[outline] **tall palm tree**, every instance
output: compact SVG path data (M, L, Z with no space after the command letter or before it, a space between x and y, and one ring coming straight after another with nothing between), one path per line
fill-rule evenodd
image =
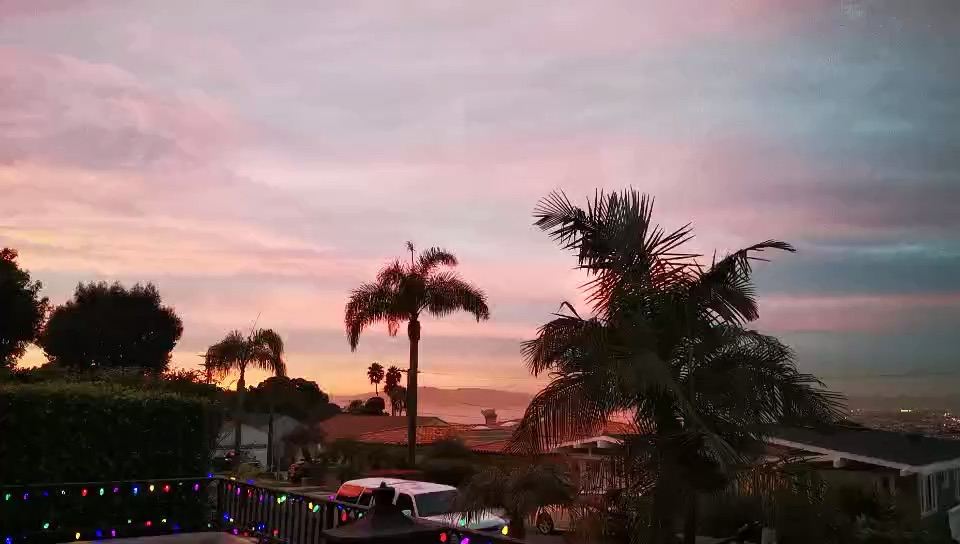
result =
M409 262L397 260L380 270L376 281L363 284L353 291L345 310L345 329L351 349L356 351L361 333L367 326L384 321L391 336L397 335L401 322L407 321L407 331L410 345L409 358L407 405L408 425L408 459L411 464L415 463L417 407L418 349L421 334L420 318L423 312L440 318L458 311L464 311L474 315L478 321L489 319L489 310L484 292L463 280L455 272L441 268L451 268L459 264L454 255L435 246L417 254L412 243L407 242L407 249L410 253Z
M403 415L406 405L407 389L399 385L388 388L387 392L391 405L391 415Z
M208 348L205 355L204 365L208 373L222 377L233 371L240 372L237 384L237 401L234 414L235 424L234 449L238 459L242 442L241 435L244 401L246 391L245 372L248 366L265 370L276 376L285 376L286 368L283 358L284 346L281 337L272 329L258 329L245 336L239 331L235 330L229 333L224 339Z
M375 395L379 397L378 385L384 378L385 373L382 365L376 362L374 362L368 367L367 374L369 380L371 384L375 385Z
M525 343L521 354L533 375L549 374L554 379L532 400L514 437L514 449L547 450L573 437L589 435L600 429L613 414L630 414L639 433L625 441L623 466L633 475L632 491L650 495L652 506L648 541L659 544L671 537L685 488L688 496L696 491L684 474L724 477L749 461L750 454L761 444L766 427L771 424L832 421L839 417L839 396L824 390L817 378L798 372L789 349L776 339L746 329L743 325L759 317L750 263L764 250L795 251L788 243L771 240L744 248L703 267L683 246L693 237L689 225L668 233L651 221L653 200L632 190L607 194L600 192L582 208L572 205L563 193L554 193L542 200L535 211L536 225L578 256L578 266L590 277L585 289L590 315L583 317L566 301L557 317L540 328L537 338Z

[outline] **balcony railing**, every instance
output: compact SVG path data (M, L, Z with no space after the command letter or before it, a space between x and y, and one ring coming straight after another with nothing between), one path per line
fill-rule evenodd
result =
M359 520L368 514L368 507L336 501L327 496L304 494L256 485L252 482L209 476L205 477L126 481L35 484L23 486L0 486L0 544L27 544L111 539L206 531L223 531L268 541L295 544L324 544L323 531ZM434 542L486 544L518 542L495 533L474 531L463 528L437 526Z

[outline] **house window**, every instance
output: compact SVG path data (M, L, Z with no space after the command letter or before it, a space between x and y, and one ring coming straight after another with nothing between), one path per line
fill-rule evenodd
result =
M937 472L932 474L918 475L920 492L921 506L921 515L927 515L936 511L938 507L937 502L939 490L937 484Z

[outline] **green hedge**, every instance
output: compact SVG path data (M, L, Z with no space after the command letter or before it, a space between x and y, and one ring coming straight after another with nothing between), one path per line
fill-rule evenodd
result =
M222 419L217 407L207 400L160 391L137 390L109 384L47 382L31 384L0 384L0 485L58 482L108 481L203 476L208 472L212 449Z

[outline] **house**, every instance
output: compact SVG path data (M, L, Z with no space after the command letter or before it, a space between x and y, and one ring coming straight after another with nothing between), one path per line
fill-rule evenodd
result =
M248 413L243 416L244 422L241 427L241 450L249 454L264 467L268 467L268 446L271 442L270 429L270 414L258 413ZM272 457L277 467L284 469L296 458L296 449L282 438L302 424L290 416L280 414L273 414L272 448L273 452ZM226 420L223 425L217 439L214 455L219 457L234 449L234 435L235 425L234 421Z
M422 418L417 428L417 446L427 446L442 440L455 438L460 440L475 453L489 455L509 455L507 451L508 442L518 422L510 421L498 422L495 410L489 409L481 411L486 421L482 424L451 424L437 418ZM382 429L366 432L355 437L358 442L403 446L407 445L407 429L405 421L402 427Z
M806 428L776 428L767 440L771 453L801 456L824 469L822 473L829 481L860 484L870 486L923 517L946 511L960 503L960 441L853 426L836 426L825 430Z
M766 440L768 457L797 457L817 467L828 482L868 486L893 499L907 511L914 511L921 517L946 511L960 503L960 441L853 426L835 426L823 429L779 427L772 430ZM633 434L628 424L619 424L617 428L610 426L594 436L566 442L556 449L578 460L581 473L599 468L603 459L621 446L625 434ZM606 485L615 487L615 482L609 481Z

